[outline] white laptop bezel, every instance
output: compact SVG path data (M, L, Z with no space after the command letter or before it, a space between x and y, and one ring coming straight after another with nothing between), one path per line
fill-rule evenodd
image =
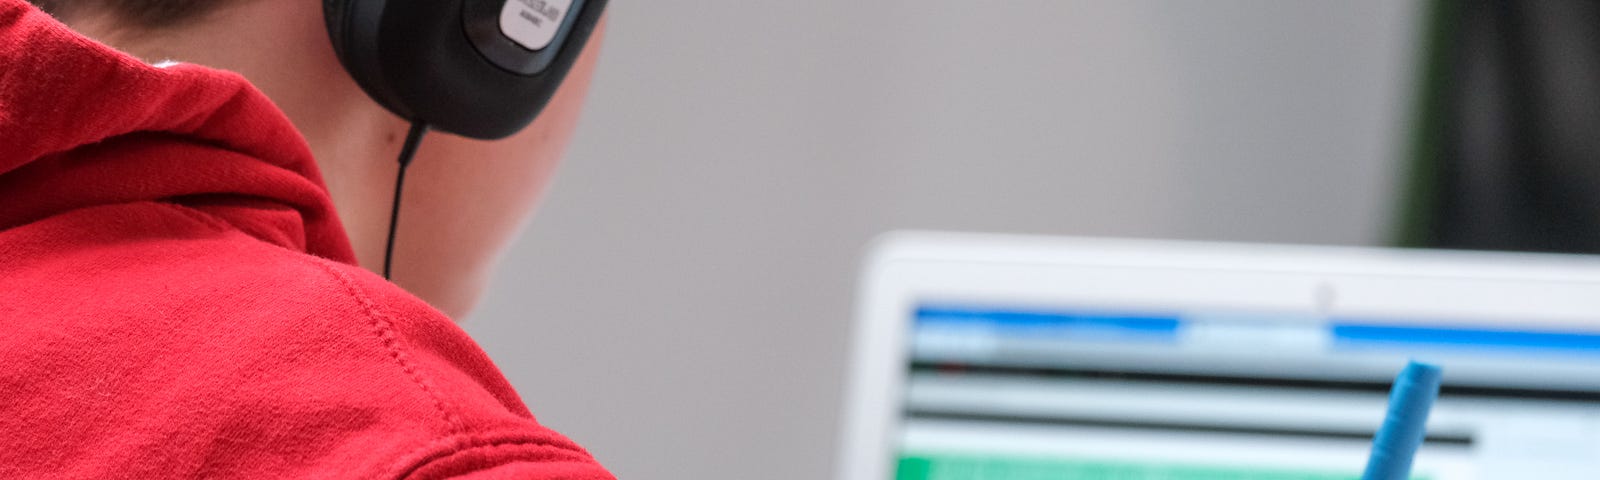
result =
M1589 322L1600 301L1559 297L1545 303L1525 295L1541 295L1539 286L1555 284L1600 284L1600 261L1588 256L1405 250L1394 249L1019 236L931 232L895 232L876 240L866 260L859 286L837 473L840 480L881 480L892 478L895 441L905 380L910 313L917 302L932 297L1030 301L1061 296L1046 286L1073 276L1076 269L1109 267L1137 269L1140 277L1151 280L1200 272L1221 276L1233 272L1280 274L1300 280L1252 294L1260 309L1315 308L1321 283L1312 278L1322 275L1339 277L1337 288L1381 289L1382 285L1364 285L1366 276L1373 282L1402 277L1412 282L1397 299L1461 289L1450 282L1479 279L1530 285L1513 303L1519 313L1556 322ZM1194 294L1157 281L1142 285L1140 294L1155 298L1174 296L1194 298ZM1019 268L1035 271L1026 278L1011 278ZM1014 269L996 277L995 270Z

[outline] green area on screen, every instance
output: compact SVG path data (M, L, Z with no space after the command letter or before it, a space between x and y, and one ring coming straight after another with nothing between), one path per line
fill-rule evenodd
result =
M914 453L901 456L897 468L896 480L1360 480L1360 473L1356 470L1340 472L1240 466L1203 466L1169 463L1089 460L960 454L934 454Z

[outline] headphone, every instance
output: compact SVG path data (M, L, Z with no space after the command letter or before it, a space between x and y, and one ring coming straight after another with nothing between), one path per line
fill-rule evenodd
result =
M404 119L450 133L480 139L499 139L515 133L530 124L552 97L590 37L608 1L599 0L323 0L323 8L329 34L338 59L365 92L385 108Z
M603 13L608 0L323 0L323 10L329 36L340 63L370 98L413 125L401 149L382 276L390 278L401 195L407 168L428 128L478 139L497 139L509 136L528 126L547 105L581 53Z

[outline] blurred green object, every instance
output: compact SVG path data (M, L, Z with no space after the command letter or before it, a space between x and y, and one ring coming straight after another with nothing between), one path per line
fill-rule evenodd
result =
M1450 45L1456 2L1448 0L1428 0L1423 31L1420 77L1415 95L1414 118L1411 124L1411 141L1409 147L1409 170L1405 172L1406 187L1402 192L1398 245L1411 247L1427 247L1434 243L1432 231L1436 230L1439 174L1440 137L1444 82L1449 54L1446 50Z
M1600 2L1559 0L1427 0L1421 62L1397 240L1401 246L1467 249L1600 253Z

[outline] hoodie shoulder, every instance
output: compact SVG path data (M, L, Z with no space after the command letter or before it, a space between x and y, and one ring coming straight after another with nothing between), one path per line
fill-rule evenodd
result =
M0 418L10 440L0 439L0 476L98 477L110 474L275 477L444 478L475 471L508 468L529 473L528 478L610 479L609 475L579 445L538 424L481 349L447 317L397 287L360 268L266 243L196 209L151 202L85 209L0 234L0 249L24 254L29 263L0 265L0 312L12 320L0 344L0 362L15 366L0 374ZM50 249L57 242L42 236L80 236L79 249Z

